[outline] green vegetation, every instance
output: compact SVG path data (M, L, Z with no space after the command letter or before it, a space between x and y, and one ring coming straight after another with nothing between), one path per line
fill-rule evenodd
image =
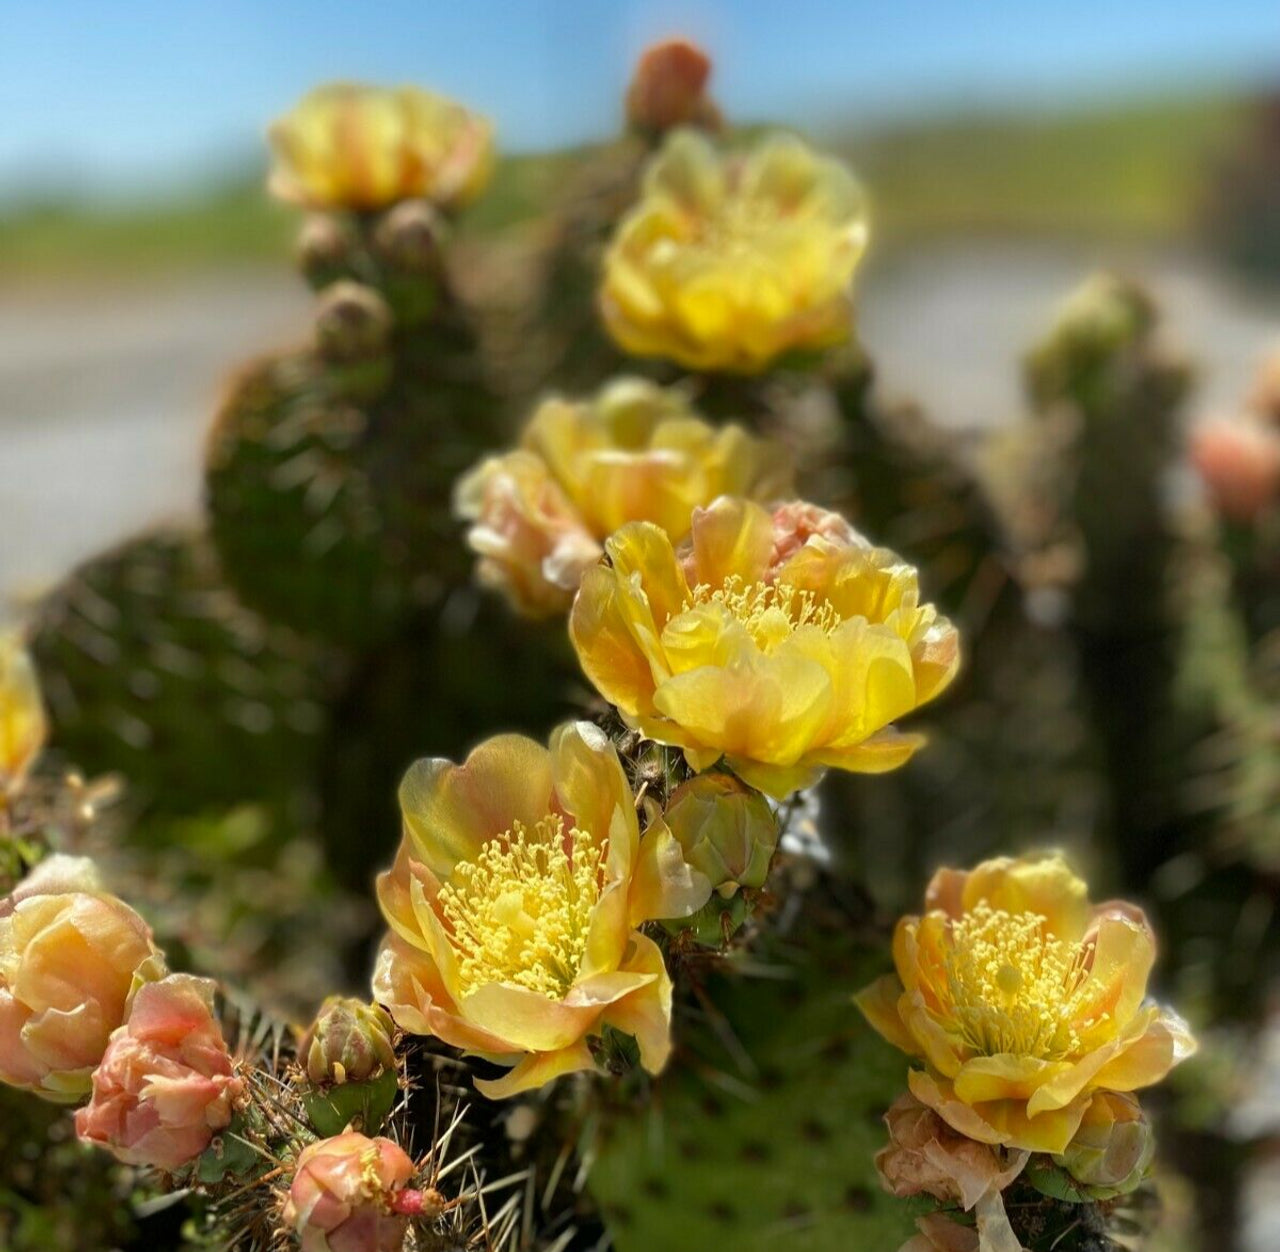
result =
M1185 236L1193 225L1211 169L1241 137L1249 106L1245 99L1215 95L1116 104L1059 112L931 120L875 131L846 133L830 142L857 167L872 193L877 234L882 246L944 233L1004 232L1100 235L1169 240ZM286 254L296 214L268 200L259 183L243 181L207 197L104 210L67 206L0 213L0 279L16 274L164 269L266 261ZM585 156L581 152L509 156L501 162L492 188L469 218L469 229L492 230L535 217L564 182L564 174Z

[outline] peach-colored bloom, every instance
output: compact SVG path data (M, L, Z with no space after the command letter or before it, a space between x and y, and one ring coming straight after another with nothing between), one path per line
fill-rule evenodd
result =
M634 799L613 746L598 727L582 722L561 726L546 747L516 734L497 736L476 747L461 767L444 760L423 760L411 767L399 791L406 831L395 866L378 883L379 900L393 932L380 954L373 990L404 1030L437 1036L449 1044L513 1067L507 1077L477 1086L497 1099L594 1065L588 1039L607 1025L636 1038L642 1064L653 1073L663 1068L670 1050L671 983L659 947L636 927L650 919L688 916L708 901L711 884L684 862L679 846L659 818L640 836Z
M635 356L667 358L693 370L758 373L787 352L813 352L847 341L853 328L852 279L867 241L866 209L860 186L839 161L819 156L797 138L774 135L740 156L723 156L703 134L685 127L671 132L645 172L641 199L618 226L605 257L599 300L606 329L619 346Z
M244 1081L237 1076L213 1008L214 982L184 974L173 974L138 989L126 1024L114 1032L94 1076L92 1101L74 1115L78 1137L108 1150L125 1163L175 1170L202 1154L216 1131L229 1125L235 1105L244 1095Z
M677 543L688 534L694 509L725 493L769 501L791 489L792 465L786 449L772 440L756 438L737 425L713 428L695 412L681 388L663 388L639 378L616 378L589 399L574 401L553 397L539 404L523 433L520 450L487 458L459 481L455 496L456 513L472 522L467 541L481 557L478 573L482 581L505 591L517 608L533 617L566 611L585 571L600 560L603 540L624 524L641 520L656 523Z
M1191 459L1204 484L1211 503L1220 515L1233 521L1249 524L1274 505L1280 494L1280 430L1252 419L1213 419L1199 424L1191 435Z
M908 1075L911 1092L960 1133L980 1142L1015 1149L1062 1154L1077 1133L1096 1091L1131 1091L1154 1083L1195 1050L1194 1040L1177 1014L1145 1002L1147 981L1155 958L1155 938L1141 910L1118 901L1090 908L1085 885L1057 855L986 861L971 872L940 870L926 892L926 915L901 918L892 944L897 974L882 978L858 995L858 1005L883 1036L922 1064Z
M410 86L387 89L348 83L333 83L314 90L269 130L275 159L269 186L276 197L317 209L376 210L405 199L422 198L442 208L460 207L477 196L489 180L493 159L492 128L487 121L445 97Z
M128 905L103 891L91 864L82 858L54 856L41 863L0 906L0 1081L32 1091L52 1101L74 1101L90 1092L92 1073L102 1058L111 1033L123 1023L139 986L164 975L163 958L153 944L150 929Z
M713 65L703 50L684 39L670 39L648 46L640 57L626 95L626 112L629 125L645 132L660 133L682 124L716 128L720 122L718 110L704 93Z
M747 783L778 799L815 782L828 767L860 772L882 772L903 764L924 740L896 732L892 723L942 692L960 663L957 633L931 604L921 604L916 571L891 553L871 546L851 529L846 540L829 522L796 545L803 506L785 505L772 514L757 504L724 496L694 515L690 542L679 554L661 529L640 522L621 528L605 545L611 561L587 572L570 618L571 636L587 677L631 725L658 742L681 747L694 770L705 770L722 757Z
M300 1153L283 1211L283 1223L295 1232L302 1252L401 1252L407 1228L407 1218L392 1211L393 1199L414 1174L413 1162L403 1150L389 1139L350 1132L311 1144Z
M35 668L28 653L16 635L0 635L0 805L5 794L16 791L43 746L47 732L47 722Z

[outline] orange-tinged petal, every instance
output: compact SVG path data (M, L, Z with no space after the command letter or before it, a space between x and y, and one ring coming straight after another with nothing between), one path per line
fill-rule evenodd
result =
M1165 1009L1136 1041L1098 1072L1094 1085L1098 1088L1122 1092L1135 1090L1160 1082L1172 1068L1195 1053L1197 1045L1186 1024L1177 1014Z
M585 674L595 687L627 717L651 715L653 711L652 699L657 680L651 660L653 650L642 645L633 627L629 613L634 603L634 593L627 593L615 572L605 567L596 567L585 574L570 614L570 634ZM649 639L656 640L656 633L651 617L643 625ZM659 667L659 673L665 673L665 664Z

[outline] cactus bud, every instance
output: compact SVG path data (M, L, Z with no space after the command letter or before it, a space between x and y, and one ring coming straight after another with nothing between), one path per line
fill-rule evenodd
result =
M379 254L391 268L414 275L431 275L439 270L441 259L441 243L446 227L442 214L427 200L404 201L391 209L379 220L373 237Z
M399 1146L385 1138L371 1138L351 1132L310 1144L300 1153L282 1214L284 1225L293 1229L302 1252L398 1252L404 1241L409 1219L396 1210L397 1195L413 1175L413 1162Z
M628 124L641 132L658 135L678 125L696 125L715 130L720 124L720 114L704 92L712 67L711 59L696 45L682 39L670 39L650 46L642 53L626 95L626 111Z
M681 785L671 796L664 818L682 849L687 863L706 876L721 895L731 895L739 886L757 888L763 885L778 841L778 824L765 798L728 774L702 774Z
M394 1025L389 1015L378 1004L367 1004L359 1000L335 995L325 1000L315 1020L300 1044L299 1053L311 1083L315 1085L350 1082L362 1082L395 1065L395 1056L392 1044Z
M1134 1190L1144 1178L1154 1154L1154 1138L1151 1127L1134 1095L1104 1091L1094 1096L1075 1136L1062 1155L1053 1157L1054 1162L1069 1173L1095 1199L1108 1199Z
M330 285L322 294L316 321L316 339L321 354L331 361L341 363L365 360L382 355L386 348L393 324L392 312L384 299L375 289L351 281L343 280Z
M352 256L353 240L350 232L339 219L331 215L318 213L307 216L299 233L296 248L298 263L309 284L317 291L326 287L348 274Z

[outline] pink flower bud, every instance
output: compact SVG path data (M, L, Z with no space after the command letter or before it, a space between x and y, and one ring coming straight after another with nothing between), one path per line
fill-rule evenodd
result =
M396 1193L409 1181L414 1171L413 1162L399 1146L383 1137L371 1139L359 1133L350 1132L309 1145L299 1156L283 1213L283 1221L296 1232L302 1252L401 1252L408 1219L394 1209Z
M35 1092L50 1100L73 1102L89 1092L92 1072L102 1058L111 1034L124 1021L138 987L164 974L164 964L145 922L122 901L102 891L90 862L82 858L54 856L41 863L0 906L0 1081Z
M1191 460L1204 483L1211 503L1223 518L1249 524L1275 502L1280 490L1280 433L1258 421L1216 419L1200 424L1191 437Z
M142 987L137 993L127 1024L115 1032L93 1077L92 1101L74 1115L79 1138L105 1148L123 1162L175 1170L204 1152L215 1132L230 1124L234 1105L244 1096L244 1081L233 1074L232 1061L213 1011L214 982L178 973Z

